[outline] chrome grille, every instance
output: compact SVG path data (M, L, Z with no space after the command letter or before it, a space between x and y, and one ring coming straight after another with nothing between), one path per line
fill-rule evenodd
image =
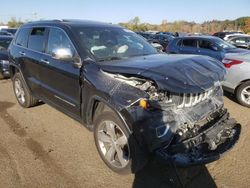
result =
M213 91L213 89L209 90L205 92L201 93L189 94L190 93L181 94L179 99L180 99L178 103L177 108L191 107L194 106L199 103L209 98L209 97Z

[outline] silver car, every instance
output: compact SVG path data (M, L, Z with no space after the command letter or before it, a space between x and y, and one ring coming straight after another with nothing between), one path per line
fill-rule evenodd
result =
M228 91L231 93L235 94L236 97L239 103L245 106L250 107L250 53L246 53L242 54L227 54L223 60L224 61L222 61L227 70L226 79L223 84L223 86L224 90Z

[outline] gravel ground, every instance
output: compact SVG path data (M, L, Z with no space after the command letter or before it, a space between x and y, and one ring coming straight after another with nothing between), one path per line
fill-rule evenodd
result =
M39 187L43 188L50 187L56 188L57 187L124 187L183 187L207 187L238 188L249 187L250 183L250 162L249 158L250 150L250 131L248 128L250 125L250 109L241 106L236 103L231 96L225 96L225 104L231 114L242 126L242 134L240 140L235 147L220 160L205 166L200 166L183 169L173 169L160 164L153 158L145 168L136 174L130 175L118 175L109 170L101 160L95 147L92 133L77 122L46 104L28 109L24 109L17 105L12 88L11 80L2 80L0 83L0 188L6 188L13 187L17 188L28 187Z

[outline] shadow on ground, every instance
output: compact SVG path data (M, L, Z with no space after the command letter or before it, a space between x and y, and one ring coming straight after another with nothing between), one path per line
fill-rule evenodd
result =
M151 187L158 188L168 188L177 187L198 188L202 187L203 188L215 188L217 187L214 181L206 167L204 165L200 166L196 166L188 168L176 168L161 165L160 163L155 160L152 160L142 170L135 174L135 178L133 184L133 188L153 188Z
M238 103L236 98L235 95L226 91L224 91L224 96L230 100L236 103Z

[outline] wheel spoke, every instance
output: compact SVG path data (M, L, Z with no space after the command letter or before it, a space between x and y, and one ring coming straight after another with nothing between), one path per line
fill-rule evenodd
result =
M117 139L116 138L115 129L115 125L111 122L106 122L106 127L108 135L110 135L113 140Z
M243 90L242 91L243 96L244 95L248 95L249 97L250 93L250 92L249 92L245 89Z
M110 162L114 161L114 156L116 151L114 147L112 145L108 150L105 155L105 158Z
M105 132L101 131L99 131L98 135L98 139L103 142L106 143L111 143L112 142L111 137L106 134Z
M121 147L117 146L116 149L118 159L122 166L125 166L127 164L127 160L123 158L125 157L124 156L123 151Z
M123 147L123 146L127 144L127 139L125 135L124 135L120 137L116 140L116 142L117 144Z
M248 104L250 104L250 97L245 99Z

